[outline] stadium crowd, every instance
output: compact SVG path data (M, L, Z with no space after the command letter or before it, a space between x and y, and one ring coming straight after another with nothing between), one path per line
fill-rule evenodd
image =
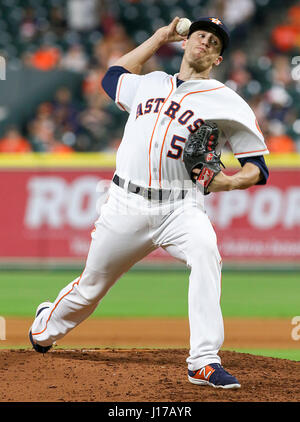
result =
M19 24L17 38L11 42L11 46L20 45L20 49L13 50L24 68L35 68L43 72L62 69L82 75L81 94L79 99L67 86L60 86L52 96L39 104L30 120L21 126L9 125L0 140L0 152L58 152L71 153L75 151L115 151L120 142L127 115L116 107L102 90L101 81L106 70L117 58L129 51L149 36L159 27L169 23L174 16L185 16L193 20L202 15L217 16L224 19L231 31L232 47L224 54L224 61L213 76L225 83L245 98L254 110L271 152L300 152L300 53L300 5L295 1L277 2L280 7L274 7L275 0L218 0L209 2L196 0L115 0L111 1L97 0L53 0L45 2L28 1L26 6L17 0L3 0L7 10ZM182 53L180 43L163 46L144 68L143 73L158 69L173 73L177 73Z

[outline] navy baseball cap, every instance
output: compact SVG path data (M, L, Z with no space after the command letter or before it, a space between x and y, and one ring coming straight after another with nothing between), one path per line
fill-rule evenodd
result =
M228 45L230 40L229 31L225 24L218 18L214 17L204 17L192 23L189 30L188 37L194 32L201 29L206 30L208 30L220 38L222 42L222 45L221 56Z

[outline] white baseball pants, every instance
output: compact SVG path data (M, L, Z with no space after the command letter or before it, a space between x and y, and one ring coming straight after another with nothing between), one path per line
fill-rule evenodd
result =
M50 345L67 334L71 330L92 314L104 296L116 281L136 263L158 247L162 247L174 257L184 262L190 269L188 300L188 312L190 328L190 351L187 360L189 370L196 370L210 363L220 363L218 352L224 340L223 320L220 305L221 283L221 258L218 251L215 233L207 215L194 199L194 195L188 194L185 199L176 200L171 204L165 202L151 201L112 184L109 193L108 201L102 207L100 216L95 225L85 268L82 274L61 290L51 307L43 312L35 319L31 328L34 340L39 344L45 346Z

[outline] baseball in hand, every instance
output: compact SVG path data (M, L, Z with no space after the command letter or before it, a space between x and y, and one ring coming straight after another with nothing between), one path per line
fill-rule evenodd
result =
M191 21L187 18L181 18L178 22L176 26L176 32L180 35L184 36L187 35L191 24Z

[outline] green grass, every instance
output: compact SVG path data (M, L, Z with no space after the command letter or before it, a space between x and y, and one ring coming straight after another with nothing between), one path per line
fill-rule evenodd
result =
M125 275L111 289L92 316L118 317L123 316L170 316L174 317L187 315L187 277L182 274L149 272L132 272ZM61 289L78 276L79 272L63 271L49 271L45 272L26 271L22 272L2 272L1 279L0 315L11 316L32 316L37 305L42 301L49 299L54 300Z
M121 278L112 288L104 298L94 313L92 317L118 317L122 316L143 317L178 317L187 316L188 271L142 271L132 270ZM300 314L299 300L300 294L300 274L296 272L228 272L224 271L222 279L222 296L221 303L224 317L283 317L290 318ZM0 271L0 315L8 317L9 316L32 317L36 307L39 303L47 299L54 300L61 289L78 276L79 271Z
M234 349L235 352L246 353L255 355L259 356L263 356L276 358L292 360L296 361L300 361L300 350L294 349L288 349L290 350L283 349L279 350L275 349ZM231 350L233 349L229 349L227 350Z
M250 272L246 273L240 272L231 272L229 273L224 273L222 279L222 308L224 316L231 317L285 317L290 318L300 314L300 272Z

